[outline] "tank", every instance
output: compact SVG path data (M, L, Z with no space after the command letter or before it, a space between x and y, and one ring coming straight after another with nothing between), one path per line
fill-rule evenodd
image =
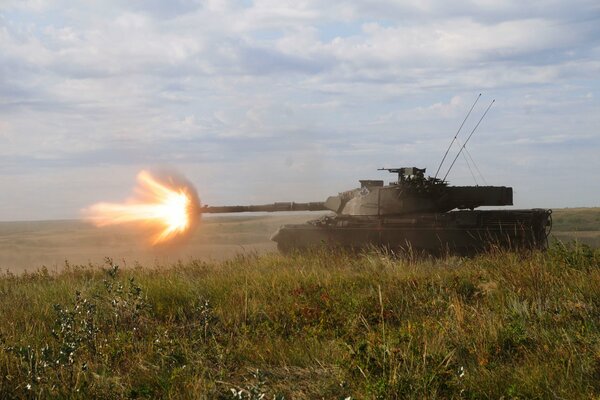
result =
M331 211L331 213L303 224L292 224L281 226L271 238L282 252L287 252L325 246L358 249L372 246L389 248L394 251L406 251L433 254L472 254L493 248L512 249L545 249L551 226L551 210L543 209L475 210L480 207L513 206L513 192L511 187L499 186L452 186L442 179L425 176L426 169L412 167L380 169L397 175L397 179L387 184L382 180L360 180L360 187L331 196L323 202L301 203L292 202L242 206L201 207L201 213L262 212L295 211Z

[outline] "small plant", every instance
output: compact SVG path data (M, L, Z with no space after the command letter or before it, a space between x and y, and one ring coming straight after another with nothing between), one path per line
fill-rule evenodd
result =
M215 315L211 304L209 300L204 298L200 298L197 304L194 308L194 315L198 316L200 330L201 328L203 342L207 340L212 326L213 326L217 319Z
M241 400L268 400L266 392L266 380L263 373L258 369L257 369L252 372L253 382L248 384L243 388L231 388L230 391L232 399ZM280 394L275 394L269 399L278 400L285 400L284 396Z
M77 290L74 302L70 307L57 304L53 306L55 314L54 326L51 332L52 341L38 348L30 345L24 346L3 346L5 350L16 356L21 366L26 372L27 380L17 386L28 392L38 392L37 388L51 382L61 381L63 385L59 388L54 384L56 390L61 388L68 391L77 386L76 377L78 371L87 371L87 364L84 360L86 356L92 356L96 355L97 336L99 332L97 320L96 305L85 298Z
M150 306L146 299L142 289L137 283L133 277L129 277L127 287L118 279L119 266L113 262L112 258L106 258L105 262L110 266L106 271L108 278L103 281L108 297L108 301L112 309L112 318L113 326L129 329L137 331L139 327L141 318L149 310Z
M55 366L51 363L53 358L50 354L48 346L45 346L40 349L36 349L29 345L25 346L3 346L3 350L16 356L21 368L25 373L24 379L17 383L14 388L20 391L29 392L36 391L37 387L48 380L47 373Z
M57 361L64 365L73 364L75 353L87 348L93 355L96 351L96 341L99 330L96 319L96 305L87 299L82 297L80 292L76 291L75 296L75 300L72 308L66 307L56 303L53 307L56 315L55 327L52 331L52 336L56 339L59 344L59 356Z

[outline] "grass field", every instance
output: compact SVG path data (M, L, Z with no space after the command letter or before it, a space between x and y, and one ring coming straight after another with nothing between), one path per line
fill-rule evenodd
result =
M0 255L7 270L0 278L0 398L18 398L329 399L462 398L599 398L600 386L600 250L579 242L554 242L546 253L491 253L469 258L418 259L372 251L356 255L328 250L285 256L274 253L267 236L282 222L305 220L308 216L208 218L187 245L148 253L133 230L98 230L74 221L0 224ZM569 238L587 231L594 244L598 209L555 210L554 231ZM39 266L52 257L57 260L53 271ZM30 261L12 268L5 260L19 261L19 255ZM99 262L102 253L116 257Z
M564 241L576 240L580 242L597 248L600 247L600 208L572 208L570 209L558 209L553 212L553 236L557 239Z
M249 256L219 263L191 262L161 267L120 270L109 259L103 270L91 267L69 266L57 276L43 270L33 274L5 275L0 279L0 380L0 398L179 398L266 399L489 398L590 398L600 396L600 251L583 246L555 245L544 254L489 254L470 259L412 260L375 252L358 255L324 251L311 254Z

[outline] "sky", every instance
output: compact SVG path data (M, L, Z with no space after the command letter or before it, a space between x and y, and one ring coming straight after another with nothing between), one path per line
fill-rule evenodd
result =
M600 2L588 1L408 0L404 1L228 0L97 0L0 0L0 220L26 220L78 218L82 209L98 201L121 201L130 195L139 170L175 170L194 183L204 204L229 205L283 201L322 201L328 196L358 186L358 179L393 179L376 168L417 166L433 175L454 135L480 92L482 96L458 136L462 144L492 100L494 104L466 146L471 158L461 156L448 176L450 184L513 186L516 208L600 206ZM460 147L454 145L444 171Z

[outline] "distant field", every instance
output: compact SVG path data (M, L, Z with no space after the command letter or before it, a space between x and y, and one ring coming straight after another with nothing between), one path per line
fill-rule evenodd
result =
M146 265L166 265L180 261L200 260L215 261L230 259L238 254L256 253L261 254L276 251L276 245L269 239L279 226L288 223L301 223L316 217L318 213L211 216L205 218L186 243L172 246L154 248L149 246L145 232L126 226L98 228L81 221L0 222L0 269L14 272L31 271L43 265L52 270L62 269L66 260L73 264L103 263L104 257L109 256L127 265L133 265L137 262ZM600 208L554 209L553 237L563 241L577 240L594 247L600 247Z
M303 223L317 214L296 213L298 214L210 216L203 219L200 225L186 242L182 244L158 247L153 247L148 244L147 232L134 227L120 226L98 228L85 222L75 220L18 222L0 222L0 270L9 270L13 272L30 271L35 270L43 265L52 270L62 269L66 260L74 264L102 263L105 257L109 256L120 262L132 266L137 262L148 266L159 264L163 265L196 259L208 261L216 261L228 259L243 253L263 253L276 251L276 244L270 241L270 236L284 223Z
M595 208L573 208L557 209L553 211L553 236L562 241L568 241L575 240L600 249L600 207Z

